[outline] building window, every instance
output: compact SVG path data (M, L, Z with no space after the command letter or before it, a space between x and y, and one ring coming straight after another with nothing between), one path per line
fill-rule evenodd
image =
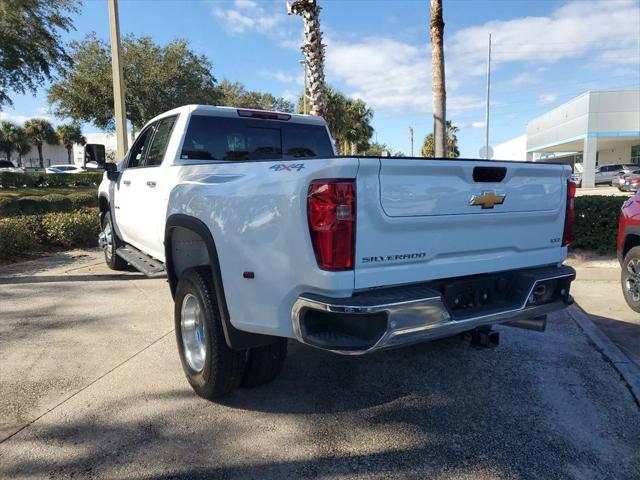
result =
M631 157L630 159L631 163L636 164L640 164L640 145L636 145L631 147Z

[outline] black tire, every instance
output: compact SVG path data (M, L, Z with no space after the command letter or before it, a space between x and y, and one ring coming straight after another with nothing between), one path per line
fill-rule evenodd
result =
M118 271L122 271L127 269L127 262L120 257L116 255L116 251L123 243L114 230L110 212L106 212L103 218L102 225L103 233L108 226L111 237L111 243L104 247L103 250L105 258L105 262L110 269Z
M637 312L640 312L640 246L638 246L633 248L626 254L622 264L621 281L621 285L624 296L627 303L631 309ZM631 288L634 283L635 285L635 295ZM635 275L631 272L635 271Z
M288 342L286 338L279 338L276 342L268 345L253 348L249 349L247 365L242 383L243 387L254 387L266 384L272 381L278 376L282 369L287 355L287 346Z
M176 338L182 366L188 381L196 393L203 398L211 400L224 396L240 386L244 375L247 358L247 350L233 350L227 344L225 338L212 280L212 275L209 267L198 267L188 269L182 273L177 285L175 299L175 326ZM195 297L203 316L203 337L205 350L203 367L198 371L191 366L185 354L185 347L181 325L183 305L185 299L188 295Z

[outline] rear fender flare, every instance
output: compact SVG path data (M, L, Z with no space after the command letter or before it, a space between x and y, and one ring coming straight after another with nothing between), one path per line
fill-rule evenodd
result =
M173 214L167 219L164 237L166 269L172 296L175 296L178 279L172 257L172 232L177 226L191 231L198 235L205 243L208 253L217 303L219 307L225 339L228 346L233 349L246 349L275 343L278 337L247 332L235 328L231 323L225 296L217 249L209 228L200 220L192 216L181 214Z

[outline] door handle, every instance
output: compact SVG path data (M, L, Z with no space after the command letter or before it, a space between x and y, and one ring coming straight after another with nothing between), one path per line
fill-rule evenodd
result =
M148 187L152 188L156 187L157 183L154 181L147 181L146 183Z
M128 180L124 180L123 183L126 186L128 186L132 183Z

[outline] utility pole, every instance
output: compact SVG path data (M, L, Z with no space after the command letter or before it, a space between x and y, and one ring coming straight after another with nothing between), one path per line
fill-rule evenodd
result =
M409 131L410 147L411 157L415 156L414 155L414 130L412 126L409 126Z
M308 86L307 82L308 80L307 64L306 60L299 60L299 63L303 65L304 67L304 81L303 102L303 114L307 115L307 90Z
M125 89L121 59L121 51L119 22L118 7L117 0L108 0L112 65L114 107L117 147L117 160L122 160L125 156L128 148L126 118L125 93Z
M488 44L487 65L487 74L486 97L485 124L485 130L484 155L486 159L490 159L491 156L489 148L489 128L490 94L490 87L491 65L491 34L489 34Z

